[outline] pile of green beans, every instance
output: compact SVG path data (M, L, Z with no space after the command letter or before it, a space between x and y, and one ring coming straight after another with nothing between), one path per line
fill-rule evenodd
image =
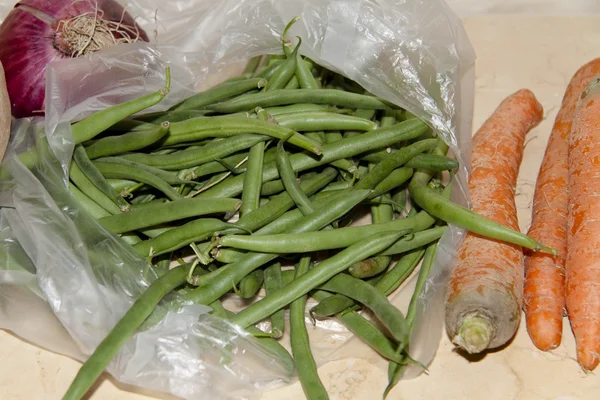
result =
M71 194L109 232L120 236L137 254L155 268L164 270L87 361L63 399L81 399L130 335L140 327L167 293L177 289L186 300L211 306L215 314L243 327L291 373L295 365L307 399L327 399L327 393L319 379L304 318L335 318L390 363L390 391L407 363L415 363L408 355L416 292L407 319L388 299L426 257L419 279L419 289L425 283L437 243L450 222L485 236L535 249L548 249L524 235L499 226L449 200L448 172L458 169L458 162L447 156L448 146L422 121L398 107L365 91L356 83L300 55L301 41L294 46L283 34L283 55L264 55L251 60L243 74L187 99L164 112L138 113L159 102L168 93L170 82L159 92L106 109L71 125L77 145L69 172ZM247 307L237 313L224 309L220 299L232 292L246 300ZM285 309L291 310L291 354L281 345L279 338L285 334ZM253 325L264 320L271 321L271 332L262 332ZM368 307L380 324L375 324L358 313ZM361 226L347 226L358 219Z

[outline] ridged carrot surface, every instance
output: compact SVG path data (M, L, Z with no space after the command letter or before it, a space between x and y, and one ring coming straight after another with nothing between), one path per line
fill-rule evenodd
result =
M472 353L503 345L514 335L519 323L523 296L524 268L522 247L491 240L468 232L458 251L457 264L451 273L446 308L446 321L447 329L455 344ZM515 230L519 230L514 194L517 177L522 158L526 134L541 121L544 110L531 91L523 88L506 98L473 137L472 172L469 181L469 187L473 211Z
M587 63L577 70L568 84L552 129L538 175L533 201L531 226L527 234L536 240L544 243L558 251L556 256L543 252L528 253L525 262L526 277L524 292L524 307L526 315L527 330L535 346L544 351L553 349L560 345L562 338L563 317L565 310L565 263L567 248L568 170L569 135L571 131L575 110L581 94L592 78L600 74L600 58Z
M600 77L593 79L583 92L575 113L570 137L569 158L569 198L567 236L568 252L566 262L566 304L570 322L576 341L578 363L586 370L590 371L597 367L600 360Z

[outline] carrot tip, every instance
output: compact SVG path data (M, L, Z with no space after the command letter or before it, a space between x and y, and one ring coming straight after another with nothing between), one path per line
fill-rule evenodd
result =
M494 328L487 318L479 316L465 317L461 324L457 334L453 339L453 343L467 351L468 353L473 354L480 353L489 347L491 340Z

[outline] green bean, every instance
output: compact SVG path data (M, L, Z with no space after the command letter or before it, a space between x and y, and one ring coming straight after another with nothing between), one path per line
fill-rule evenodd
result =
M358 338L386 359L401 362L405 359L396 354L397 344L391 340L372 323L354 311L345 311L336 314L336 318ZM316 290L311 293L311 297L321 302L321 303L333 295L324 291Z
M283 106L264 108L271 116L277 117L283 115L300 113L315 112L321 112L343 114L349 114L353 111L349 109L342 109L330 106L318 104L308 103L306 104L302 103Z
M289 59L292 54L290 47L292 46L292 42L287 36L288 32L291 28L300 18L299 16L295 16L287 23L282 33L281 37L281 41L285 58ZM295 48L296 51L299 47L299 44ZM296 52L294 55L297 55L297 50Z
M183 197L178 193L166 182L162 179L143 169L130 166L128 168L124 168L118 164L114 163L98 162L97 161L92 164L107 178L113 178L130 179L142 182L159 190L172 200L177 200Z
M311 352L308 334L305 321L305 311L307 296L303 295L290 303L290 342L292 351L299 377L300 382L307 399L329 399L327 393L318 375L316 364ZM299 279L305 274L309 272L311 260L310 256L306 256L301 258L296 268L295 279ZM277 292L271 295L276 296Z
M406 321L412 331L412 329L416 312L416 306L418 298L420 298L424 288L434 261L437 247L437 243L433 243L428 246L425 253L413 295L410 302L407 313ZM384 398L388 395L391 390L399 381L403 373L404 368L408 361L408 358L405 362L401 363L390 361L388 369L388 376L389 382L384 392Z
M230 321L243 327L254 324L303 295L318 286L323 284L334 276L340 273L356 262L384 250L401 237L405 232L383 232L374 235L339 252L330 258L320 263L318 267L313 269L298 277L292 282L270 296L264 298L241 311Z
M357 109L354 114L355 117L357 117L369 120L373 119L375 115L376 111L373 109L366 109L362 108L364 109ZM343 136L344 138L348 138L360 135L362 133L358 131L346 131Z
M152 238L135 245L134 248L139 256L143 257L156 256L174 251L193 243L208 239L215 233L227 229L235 228L235 225L216 219L207 218L205 219L198 219L188 222L181 226L172 228L162 232ZM147 235L148 231L142 231Z
M292 77L289 81L285 86L284 89L296 89L300 87L299 84L298 80L296 76L292 76Z
M349 93L333 89L282 89L271 92L263 92L239 97L209 106L207 108L214 111L222 113L232 113L249 110L258 106L263 108L301 103L305 103L326 104L341 107L371 109L392 109L396 107L394 104L378 98L361 94Z
M353 187L353 182L351 181L336 181L338 182L333 182L326 186L321 192L339 191L349 189Z
M418 247L425 245L441 238L447 230L447 226L438 226L418 232L415 232L411 239L399 241L381 254L384 255L391 255L400 254Z
M299 86L304 89L317 89L319 88L318 84L311 71L310 66L306 64L298 52L296 55L297 58L295 75L299 83Z
M222 198L224 199L184 199L145 207L142 209L133 209L125 214L106 217L98 220L104 227L112 232L117 233L127 232L149 227L168 222L186 218L219 213L228 213L236 211L240 205L240 201L236 199Z
M94 113L71 125L71 129L75 145L91 139L109 128L116 123L136 113L159 103L169 92L171 88L170 67L166 67L166 79L165 86L156 92L128 101L119 104Z
M130 207L129 203L108 183L102 174L88 158L84 148L80 145L76 145L73 154L73 159L79 168L79 169L89 180L95 186L113 202L118 206L121 211L127 211Z
M367 238L376 233L388 231L402 231L410 228L413 232L422 231L432 225L435 221L429 214L422 212L413 217L398 219L390 222L372 225L354 226L332 230L294 234L286 233L270 235L251 236L245 235L229 235L218 238L217 242L219 246L269 253L287 254L292 253L301 253L335 249L347 247Z
M250 75L250 76L254 75L260 64L262 59L262 55L258 55L260 56L255 56L249 59L243 72L242 71L242 76Z
M225 82L190 97L186 99L177 105L171 108L171 111L192 110L197 110L209 105L247 92L251 90L263 88L267 83L265 79L259 78L251 78L233 82Z
M160 198L156 199L153 199L149 201L146 201L142 203L132 205L132 209L135 209L146 208L150 206L155 206L159 204L163 204L168 202L168 200L164 198Z
M247 253L242 259L235 263L230 264L216 271L203 282L194 290L186 295L187 299L198 304L208 304L226 293L245 276L255 269L277 258L277 254L263 253ZM331 202L320 207L310 215L297 220L291 219L285 224L279 225L278 228L289 232L308 232L321 229L347 213L365 198L368 192L350 192L331 197Z
M301 44L301 39L300 43L296 46L294 50L291 54L274 73L263 90L263 92L274 91L274 90L283 89L294 76L296 68L296 56L298 52L299 48Z
M428 187L430 175L419 171L414 174L409 186L409 190L411 197L417 205L435 217L484 237L501 241L524 247L536 251L540 250L552 254L556 254L556 250L539 243L532 238L526 235L507 227L448 200L434 190Z
M122 179L106 179L106 180L117 192L122 193L131 187L139 185L139 183L135 181Z
M294 205L294 201L288 193L284 192L276 196L265 205L243 216L236 222L236 226L252 232L274 220L280 216ZM337 176L337 172L332 168L326 168L323 172L315 176L308 178L300 183L300 189L309 196L325 186Z
M335 143L323 145L323 153L319 160L306 153L297 153L290 156L293 169L298 172L314 168L321 165L327 164L333 161L354 156L367 151L387 146L393 143L407 138L419 136L430 128L419 120L411 120L393 126L389 128L382 128L367 132L359 136L341 140ZM242 189L243 177L238 175L225 184L220 184L201 195L208 197L232 197L240 194ZM278 174L275 162L264 165L263 174L263 183L278 178Z
M170 122L162 122L161 124L147 131L136 131L116 136L108 136L97 140L85 147L85 151L90 159L113 155L143 149L162 139L169 132Z
M359 279L350 276L346 274L338 274L322 285L319 288L330 292L342 294L359 302L371 310L380 322L388 329L392 336L401 343L407 343L409 335L409 325L400 311L390 303L386 296L371 285Z
M241 216L245 215L253 211L259 207L259 203L262 185L262 173L264 152L265 146L264 142L260 142L253 146L250 150L247 163L247 170L244 176L244 188L242 194L242 205L240 211Z
M362 279L371 277L377 275L385 270L389 265L391 261L391 257L387 256L377 256L372 258L361 261L355 264L349 268L350 274L355 278Z
M82 398L89 389L126 342L152 313L163 297L185 282L190 269L190 265L183 265L170 270L153 282L142 294L102 341L82 366L62 399L67 400L77 400Z
M373 130L377 128L377 123L366 119L350 115L326 112L318 112L310 111L279 115L277 121L279 125L292 129L299 132L307 131L346 130L369 131Z
M249 274L240 281L238 290L237 294L244 299L249 299L257 295L261 287L264 280L264 271L261 269L256 269Z
M245 133L253 133L267 136L281 140L286 139L289 143L315 154L320 155L321 151L320 145L289 128L266 121L255 119L242 117L222 116L215 116L213 117L201 117L171 124L171 128L169 134L163 142L164 145L194 141L205 138L216 137L226 137L233 136Z
M72 195L85 210L93 217L97 219L111 215L109 212L104 209L93 200L85 194L79 190L76 186L69 182L69 189Z
M95 162L118 164L123 165L127 167L133 167L136 169L140 169L152 174L158 178L161 179L170 185L181 185L188 184L192 185L198 183L191 180L184 180L179 178L176 173L175 173L151 166L140 163L121 157L103 157L95 160Z
M330 131L325 133L325 142L329 144L330 143L334 143L338 141L343 139L343 138L342 134L338 131Z
M287 193L289 196L304 215L308 215L314 211L312 204L307 195L303 191L297 180L286 152L283 145L284 141L280 141L277 146L278 155L276 162L279 174L281 178Z
M79 168L75 162L71 162L69 170L69 177L78 189L111 214L120 214L121 212L120 208L107 196L94 185Z
M405 166L416 169L426 169L432 171L448 171L456 169L459 167L458 161L448 157L440 155L432 154L420 154L415 157L405 164Z
M271 182L266 182L262 185L260 195L263 196L270 196L281 193L285 189L282 181L279 179L280 180L269 181Z
M168 122L170 123L182 121L193 118L204 116L211 113L210 111L206 110L191 110L164 111L149 113L135 117L135 121L139 121L154 124L160 124L164 122Z
M401 186L405 183L411 178L413 174L413 170L409 168L402 167L394 170L385 178L373 189L372 193L368 198L373 199L391 191L396 188Z
M156 128L157 124L142 121L135 119L129 119L129 118L120 121L108 128L105 132L119 133L135 131L147 131Z
M214 161L206 163L195 168L188 173L184 178L186 179L193 180L204 176L209 175L216 173L227 171L227 168L223 165L236 165L249 156L249 153L240 153L226 157L219 161Z
M276 262L268 266L264 269L264 287L267 296L279 289L283 286L283 282L280 263ZM279 310L270 316L272 331L276 337L282 337L285 327L285 317L284 310Z
M402 166L416 155L436 147L437 141L433 139L428 140L421 140L396 152L391 154L382 162L377 164L369 171L365 177L361 179L355 186L356 189L372 189L389 175L397 168Z

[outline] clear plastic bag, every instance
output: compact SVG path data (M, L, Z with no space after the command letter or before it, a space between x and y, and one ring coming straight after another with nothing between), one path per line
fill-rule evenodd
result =
M358 0L272 0L172 1L128 1L128 10L155 41L114 47L85 57L54 62L47 68L46 121L18 121L4 164L13 178L2 180L0 235L0 252L7 261L0 275L0 326L48 349L82 359L92 351L155 276L128 246L100 227L88 214L80 210L68 190L67 166L73 150L69 122L103 108L156 90L163 86L165 65L170 65L173 84L172 93L150 111L166 109L198 89L213 85L235 71L251 56L281 52L279 37L286 23L295 16L302 17L289 34L303 37L302 54L358 82L372 93L393 102L424 119L446 140L462 167L455 182L454 200L467 205L466 184L469 164L474 75L473 70L474 55L460 21L442 1L414 0L382 0L377 2ZM208 306L169 307L180 300L173 294L161 305L165 319L147 331L136 334L109 366L109 372L119 381L188 398L246 398L290 379L289 370L251 338L230 324L208 314ZM453 227L441 240L430 279L420 296L410 355L426 365L432 361L443 330L444 288L462 231ZM44 338L22 325L22 316L6 311L26 301L38 306L35 313L54 320L54 329L44 329ZM13 155L34 147L41 153L41 166L28 171ZM346 339L337 325L322 325L321 334ZM417 376L423 370L414 366L408 369L405 378ZM326 355L333 358L341 340L335 340ZM403 308L407 291L392 300ZM76 345L64 339L66 331Z

